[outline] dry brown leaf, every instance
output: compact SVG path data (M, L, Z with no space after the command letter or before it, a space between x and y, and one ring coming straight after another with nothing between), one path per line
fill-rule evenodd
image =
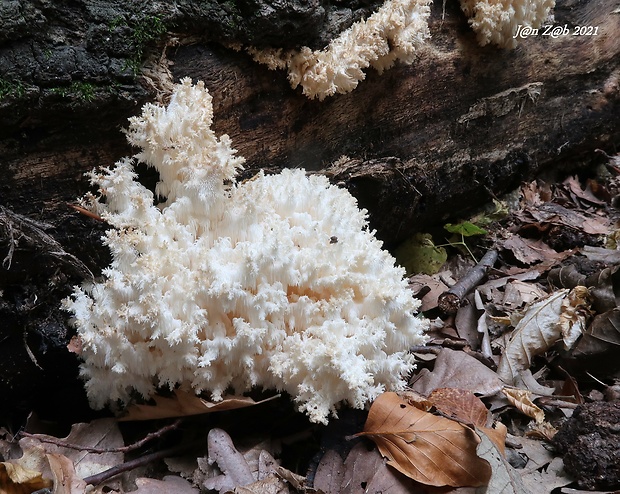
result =
M603 218L589 213L585 211L579 211L567 208L555 203L546 203L539 206L521 211L516 213L516 217L527 223L531 223L531 219L542 224L549 224L567 227L579 231L593 235L604 235L610 233L610 222L607 218Z
M19 460L13 460L5 462L0 462L0 494L29 494L37 490L52 487L52 481L43 478L41 472L35 471L27 468L19 464Z
M579 357L599 355L608 352L617 352L620 345L620 307L596 316L595 317L589 327L584 333L583 337L577 344L573 352L574 356Z
M534 240L522 237L516 234L511 234L501 245L503 249L510 251L519 262L527 266L549 259L561 259L564 255L559 253L546 244L541 240Z
M519 309L535 302L545 297L547 294L540 286L534 283L515 280L507 283L505 287L504 296L502 300L502 306L508 309Z
M82 494L85 492L87 485L76 473L73 463L70 459L63 455L53 454L46 454L54 480L54 494Z
M616 249L609 249L602 247L598 247L585 245L581 250L581 253L590 260L605 263L612 265L620 263L620 250Z
M565 350L570 350L586 328L587 320L589 314L590 302L589 290L584 286L575 286L569 293L562 303L562 312L558 321Z
M576 199L586 202L586 206L590 205L605 206L606 202L596 197L592 191L592 182L589 181L584 190L577 176L567 177L562 184L572 194L576 204L583 207L584 205Z
M499 421L495 423L494 427L481 427L477 428L477 431L481 431L485 433L488 437L495 445L502 455L505 455L506 443L507 431L507 427Z
M262 479L247 485L236 487L231 491L235 494L289 494L289 489L286 482L273 473Z
M527 416L535 419L537 423L543 423L545 416L544 411L535 405L531 398L532 393L529 391L521 389L505 388L502 391L510 403L512 405Z
M70 448L42 441L49 440L57 440L57 438L41 434L37 434L22 438L19 443L23 450L39 450L43 453L64 455L73 463L78 477L83 478L100 473L123 462L125 457L122 452L91 453L84 450ZM69 435L61 440L61 442L85 448L93 447L112 450L124 446L124 441L115 419L99 419L88 423L73 424Z
M411 389L406 389L403 391L399 392L399 396L409 403L411 405L423 411L430 411L434 405L428 398L422 395Z
M480 440L474 431L454 421L422 411L408 404L395 393L390 392L381 394L372 404L364 430L360 435L366 435L376 443L381 453L388 458L388 464L413 479L426 485L441 486L478 486L487 484L491 474L490 464L476 456L476 448Z
M235 396L225 397L221 402L210 402L201 398L193 393L176 390L173 397L156 396L154 399L156 405L133 405L128 408L125 415L118 420L121 421L148 420L195 415L228 410L243 408L266 402L281 396L277 395L257 402L248 397L240 396Z
M550 442L558 431L553 425L548 422L542 422L534 425L530 430L526 431L526 437L530 438L541 439Z
M360 493L362 487L367 487L381 468L385 466L385 460L376 448L369 449L366 443L360 442L351 449L343 465L344 471L341 485L333 494L356 494ZM393 475L402 476L397 472L390 469Z
M167 476L160 480L148 478L139 478L136 480L137 490L133 491L133 494L168 494L172 493L179 494L197 494L201 491L193 486L188 481L176 476Z
M504 455L505 449L505 442L507 430L504 425L498 422L495 428L489 427L491 419L491 415L482 400L470 391L450 388L441 388L430 394L429 399L440 412L466 424L479 431L483 431L493 441L500 452Z
M325 494L363 494L372 493L395 494L414 494L420 492L426 492L426 488L416 483L411 479L388 467L385 460L376 448L369 449L365 443L360 442L354 446L344 461L336 451L328 450L319 463L314 480L314 488Z
M524 184L521 188L521 202L520 200L521 207L532 206L536 206L542 204L551 200L552 196L552 192L549 184L542 182L531 182Z
M556 457L547 465L543 468L535 469L530 468L526 471L522 472L523 481L531 494L547 494L551 492L557 492L557 488L571 484L574 480L565 471L563 462L561 457ZM565 488L560 491L565 494L572 492L575 494L586 494L587 491L579 491Z
M344 469L344 461L340 454L334 450L330 449L322 457L317 468L314 479L314 487L325 494L340 494L342 484L345 472Z
M507 383L513 385L516 377L520 372L530 367L533 357L544 352L561 337L561 329L558 323L562 310L562 303L568 294L568 290L559 290L548 297L532 305L527 311L515 328L500 359L497 371L498 376Z
M206 489L218 490L221 494L237 487L249 485L256 480L249 465L244 457L235 447L231 438L224 430L218 428L214 428L209 431L207 440L208 448L208 461L211 465L215 463L223 474L204 480L203 485Z
M486 430L477 430L481 438L481 442L477 450L479 455L490 463L493 473L487 487L485 492L491 494L495 493L510 494L530 494L529 490L525 487L521 478L521 474L512 467L504 457L504 452L498 448L494 438L488 435Z
M471 391L453 388L440 388L433 391L428 398L441 413L469 425L480 427L485 427L488 425L489 413L483 402Z
M437 357L433 371L423 369L414 379L411 386L415 391L427 397L434 389L448 387L469 390L481 396L491 396L502 390L503 384L497 374L473 357L462 351L455 351L444 347Z
M449 287L445 285L438 275L417 274L408 278L408 283L414 294L419 293L423 290L426 292L421 299L422 304L419 310L422 312L428 311L437 307L438 297L443 293L449 289Z

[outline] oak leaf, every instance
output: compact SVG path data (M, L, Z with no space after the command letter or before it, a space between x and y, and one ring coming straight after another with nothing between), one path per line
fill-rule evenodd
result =
M408 404L394 392L380 394L371 407L363 433L376 443L380 451L388 460L388 464L407 476L423 484L435 486L481 486L487 483L491 475L490 464L476 455L476 448L480 440L473 430L452 420L422 411Z

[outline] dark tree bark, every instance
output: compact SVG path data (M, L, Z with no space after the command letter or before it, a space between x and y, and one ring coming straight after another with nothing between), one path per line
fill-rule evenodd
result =
M514 51L479 46L456 2L448 2L443 16L441 0L432 5L431 38L415 64L395 67L380 76L369 68L367 77L354 92L315 102L289 87L285 72L273 72L253 62L247 54L226 48L221 42L251 43L258 46L322 46L339 31L372 10L373 2L279 2L280 8L266 2L192 2L158 3L116 0L63 2L12 0L0 6L0 171L0 204L18 218L28 218L95 274L110 261L98 238L105 227L66 207L89 188L83 172L133 153L120 130L143 103L157 96L142 74L143 65L155 67L156 61L169 60L171 75L160 69L160 84L186 76L203 80L214 98L216 133L228 133L246 162L245 178L262 168L273 172L285 167L303 167L345 185L369 211L371 224L389 247L423 227L464 213L546 170L568 171L596 166L603 158L596 148L614 155L620 135L620 18L614 0L558 0L554 25L598 27L598 36L531 36ZM0 390L24 401L24 410L32 403L31 389L24 388L24 375L41 390L51 374L45 356L62 354L70 333L58 304L72 285L83 281L80 273L14 226L10 237L6 225L0 239L0 257L4 259L13 240L17 239L10 268L0 267L0 316L6 322L0 332L7 358L0 357ZM70 362L68 374L75 373L75 361ZM17 363L27 368L17 376Z

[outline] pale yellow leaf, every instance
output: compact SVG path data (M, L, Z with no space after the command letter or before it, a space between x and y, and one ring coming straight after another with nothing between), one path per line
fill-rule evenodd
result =
M19 460L12 460L5 462L0 462L0 494L28 494L39 489L48 488L52 486L52 481L43 478L41 472L28 469L19 464Z

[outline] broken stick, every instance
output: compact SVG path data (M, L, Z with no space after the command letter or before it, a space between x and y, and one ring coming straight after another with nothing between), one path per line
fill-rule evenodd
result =
M498 252L495 250L489 250L482 258L469 272L447 291L441 294L438 299L438 307L443 313L451 315L456 313L465 295L478 285L485 276L490 268L494 265L498 257Z

